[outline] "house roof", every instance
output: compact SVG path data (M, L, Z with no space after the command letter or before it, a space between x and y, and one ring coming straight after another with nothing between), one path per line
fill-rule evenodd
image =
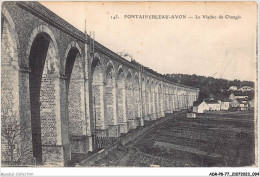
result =
M244 94L245 93L237 92L232 93L235 95L233 96L248 96Z
M231 101L232 103L237 102L238 103L240 102L236 99L235 99Z
M194 107L198 106L203 102L199 101L194 101L193 104Z
M238 98L237 100L240 104L244 104L245 101L247 104L247 100L242 98Z
M254 89L252 87L248 86L244 86L239 89L249 88L247 89Z
M247 101L247 99L243 98L237 98L238 101Z
M208 104L220 104L218 101L214 100L203 100Z
M230 86L228 90L237 90L237 87L235 86Z
M228 103L228 104L232 101L222 101L221 104L225 104Z

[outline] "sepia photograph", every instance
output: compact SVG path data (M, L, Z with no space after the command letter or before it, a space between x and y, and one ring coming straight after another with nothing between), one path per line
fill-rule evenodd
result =
M44 174L43 169L51 167L64 173L66 169L95 170L117 167L133 171L133 166L148 170L165 168L173 170L181 166L182 175L191 167L219 167L228 167L232 170L212 171L202 174L208 176L259 176L258 161L258 3L254 1L126 1L119 2L111 1L6 1L1 3L1 161L2 175L11 176L35 176ZM39 169L43 173L18 174L11 169ZM240 170L233 167L244 167Z

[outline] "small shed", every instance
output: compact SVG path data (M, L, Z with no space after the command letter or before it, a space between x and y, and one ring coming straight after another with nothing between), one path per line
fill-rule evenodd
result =
M187 118L196 118L196 113L191 112L190 114L188 111L187 116Z

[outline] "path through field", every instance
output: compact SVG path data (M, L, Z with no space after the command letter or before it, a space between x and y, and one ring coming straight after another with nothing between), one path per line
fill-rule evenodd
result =
M198 118L192 119L186 118L186 114L183 114L176 116L160 125L152 129L145 134L139 137L125 146L120 147L112 152L104 159L97 161L94 166L110 166L133 167L133 166L142 167L158 166L163 167L188 167L227 166L231 167L238 166L250 166L254 164L255 159L254 154L255 150L254 145L254 117L253 112L244 112L212 112L198 115Z

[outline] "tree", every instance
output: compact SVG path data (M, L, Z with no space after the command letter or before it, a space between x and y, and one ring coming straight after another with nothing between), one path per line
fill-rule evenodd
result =
M230 80L214 78L212 77L198 76L194 74L193 75L181 74L165 74L168 76L172 78L174 82L182 84L193 87L196 87L200 89L200 93L199 100L202 101L203 99L211 97L217 100L227 100L229 95L227 91L230 86L237 86L239 89L243 86L249 86L253 88L254 88L254 82L250 81L242 81L235 79L237 80L230 81ZM249 98L253 98L253 95L251 94L252 96Z
M20 165L24 164L28 164L28 161L32 160L32 157L30 160L30 158L32 154L31 141L31 135L30 131L28 131L30 127L28 125L26 122L22 123L20 123L19 118L16 112L11 109L2 109L2 117L1 121L2 123L1 127L2 145L2 162L3 164L12 165Z

